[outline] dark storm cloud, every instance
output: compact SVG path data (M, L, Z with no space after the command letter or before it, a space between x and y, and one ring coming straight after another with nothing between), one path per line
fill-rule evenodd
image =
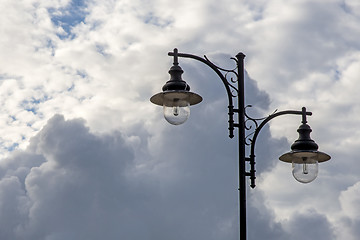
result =
M39 134L31 140L31 144L26 151L15 153L13 157L6 161L1 162L1 168L4 173L1 182L2 189L1 200L2 212L6 211L6 221L1 227L1 239L48 239L58 239L62 238L73 239L80 238L97 239L101 236L106 236L106 232L115 227L114 214L116 207L123 202L128 203L130 194L125 193L129 190L124 186L125 172L133 158L133 153L124 145L124 141L120 135L114 135L110 137L97 137L89 133L81 120L64 121L63 117L58 115L53 117ZM97 231L92 232L87 230L96 227ZM102 223L103 219L104 214L108 219ZM7 211L14 209L18 210L11 213ZM8 221L14 217L15 221ZM12 190L8 191L10 185Z
M203 158L195 159L190 150L187 154L169 154L164 157L171 164L155 174L149 169L140 174L135 163L134 153L119 133L106 136L97 136L91 133L82 120L65 121L61 115L55 115L47 124L31 141L30 145L26 151L17 151L7 160L1 162L0 200L1 222L1 239L120 239L138 238L155 239L183 239L192 236L199 238L206 237L210 239L226 236L234 238L236 231L232 224L236 217L236 197L229 198L228 194L233 190L221 185L229 178L222 176L224 170L217 169L223 162L212 163L213 159L205 154ZM208 165L202 172L198 167ZM180 151L170 147L169 150ZM161 179L169 179L163 183Z
M316 212L315 210L308 210L307 212L300 214L298 213L293 216L290 221L285 224L289 226L287 226L291 235L291 239L297 240L306 239L328 239L330 240L335 239L334 231L325 216Z

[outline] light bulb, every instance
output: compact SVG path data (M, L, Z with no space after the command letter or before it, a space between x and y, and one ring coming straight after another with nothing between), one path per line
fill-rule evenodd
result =
M179 114L179 110L180 112L179 106L174 106L173 109L173 114L174 116L178 116Z
M302 175L303 174L308 174L308 168L307 163L305 163L301 165L303 165Z
M300 182L303 183L308 183L312 181L317 177L318 171L318 161L310 158L304 157L302 158L303 162L292 162L292 166L293 168L292 173L295 179Z
M165 105L163 106L164 112L164 116L166 120L170 123L174 125L179 125L185 122L188 118L190 114L190 107L188 102L186 101L179 101L172 104L174 106L169 106Z

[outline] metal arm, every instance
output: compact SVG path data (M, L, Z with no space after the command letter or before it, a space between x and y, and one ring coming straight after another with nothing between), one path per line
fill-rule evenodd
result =
M279 116L291 114L292 115L302 115L302 121L306 123L306 115L312 116L312 112L307 112L305 106L304 108L303 106L302 111L297 111L291 110L276 112L270 115L264 119L263 120L257 127L254 132L253 138L251 139L250 140L251 144L251 148L250 157L246 160L249 160L251 168L249 173L246 175L250 176L251 182L250 186L255 189L255 178L256 180L255 174L256 170L255 169L255 146L257 138L258 135L263 127L271 120ZM255 122L258 120L247 117L250 120Z

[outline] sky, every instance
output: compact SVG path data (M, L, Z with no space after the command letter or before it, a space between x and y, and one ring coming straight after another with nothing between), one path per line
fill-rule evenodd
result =
M300 110L304 106L314 114L307 120L313 131L311 136L319 144L319 150L331 155L332 160L320 164L318 178L309 184L298 183L291 175L291 165L278 161L278 157L290 150L290 146L298 136L296 131L301 122L301 116L282 116L271 121L260 133L256 148L256 189L247 188L248 239L277 239L358 240L360 233L360 167L358 160L360 153L360 41L360 3L356 0L303 0L299 1L269 0L217 1L213 0L181 1L151 0L1 0L0 7L0 240L147 239L152 240L209 239L238 239L238 156L237 133L233 140L228 137L226 92L219 78L208 66L194 60L180 58L179 62L184 71L183 77L194 91L203 97L203 102L191 108L191 117L181 126L172 126L163 119L162 108L151 104L149 100L169 79L168 72L173 60L166 54L176 48L181 52L207 57L221 67L232 68L236 64L230 59L240 52L245 53L245 103L254 106L247 111L255 118L265 117L277 110Z

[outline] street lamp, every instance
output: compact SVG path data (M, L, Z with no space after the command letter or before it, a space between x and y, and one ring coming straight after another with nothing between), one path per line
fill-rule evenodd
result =
M194 59L203 63L210 67L219 77L223 83L227 93L229 104L228 106L229 110L229 137L234 138L234 127L238 128L239 158L239 208L240 240L246 240L246 177L250 177L250 187L255 188L255 146L257 137L264 125L274 118L283 115L302 115L302 123L298 129L299 137L291 146L291 151L282 155L279 159L284 162L292 163L294 178L302 183L308 183L312 181L317 177L318 171L318 163L325 162L331 158L328 154L318 151L318 145L310 138L311 128L307 123L306 116L312 115L312 112L307 112L304 106L301 111L288 110L286 111L275 112L265 118L257 119L250 117L246 112L245 102L244 81L244 61L245 55L241 52L231 59L235 61L236 65L235 69L226 69L219 67L210 61L206 56L202 57L190 54L181 53L175 48L173 52L167 54L174 57L173 66L169 69L170 79L162 88L163 91L151 97L150 101L157 105L163 106L165 119L170 123L176 125L184 123L188 118L190 114L190 106L202 102L202 97L196 93L190 92L190 87L181 77L183 71L179 65L178 61L178 57ZM247 126L250 121L255 125L255 129L250 135L245 135L245 131L252 128ZM246 157L245 150L246 146L250 146L250 156ZM233 103L233 98L237 98L237 109ZM234 114L238 114L238 122L234 122ZM246 163L250 164L250 170L246 171ZM237 78L227 79L231 74Z
M306 114L303 114L302 124L297 131L299 134L299 139L294 142L291 146L292 151L286 153L278 158L282 161L292 163L293 170L292 172L295 179L300 182L304 183L308 183L312 181L317 177L318 171L318 163L326 161L330 159L330 156L325 153L318 151L318 146L310 137L310 132L312 131L306 120ZM302 111L306 111L304 107Z
M196 93L190 92L190 86L186 82L182 80L181 76L183 71L179 65L178 60L178 56L177 49L175 49L174 59L173 66L170 68L169 73L171 77L169 81L162 88L163 92L158 93L151 98L151 102L158 105L163 106L164 116L166 120L170 123L174 125L179 125L185 122L188 118L190 114L190 105L194 105L199 103L202 101L202 97Z

